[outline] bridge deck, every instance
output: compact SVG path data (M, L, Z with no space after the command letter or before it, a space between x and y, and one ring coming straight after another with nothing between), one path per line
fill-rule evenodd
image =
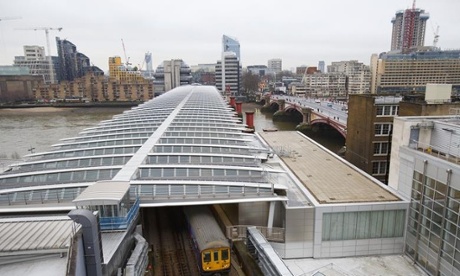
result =
M358 171L344 160L310 139L299 133L294 131L280 131L276 132L268 132L260 133L261 137L269 144L315 198L321 204L346 203L399 201L400 199L370 177Z

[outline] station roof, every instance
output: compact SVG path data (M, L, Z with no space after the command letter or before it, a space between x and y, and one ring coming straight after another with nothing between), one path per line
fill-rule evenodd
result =
M26 208L37 210L48 204L55 204L59 206L72 202L78 205L117 204L123 195L126 185L116 185L121 182L129 182L131 199L140 198L142 204L158 204L167 205L169 201L192 202L200 201L207 202L218 199L234 202L251 198L264 201L279 200L286 200L283 190L288 189L272 180L285 171L271 169L263 165L270 151L255 134L243 133L246 127L215 86L187 85L175 88L153 99L141 104L81 132L75 137L62 139L60 143L52 146L52 150L27 155L25 161L14 165L10 171L0 173L0 212L13 209ZM108 181L103 186L96 184L101 181Z
M401 199L377 181L360 171L345 160L325 148L299 132L292 131L260 132L261 137L273 148L275 152L282 160L288 166L316 200L320 204L349 203L378 202L399 201Z
M0 219L0 256L5 256L10 255L54 253L67 252L70 245L70 240L75 230L74 222L67 216L51 216L47 217L26 217L4 218Z

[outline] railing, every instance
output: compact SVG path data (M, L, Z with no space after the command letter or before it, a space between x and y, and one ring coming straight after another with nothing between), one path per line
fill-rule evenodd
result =
M267 241L261 232L257 231L256 227L247 227L247 236L248 236L246 245L249 253L255 260L258 264L262 271L264 275L283 276L291 276L293 275L283 261L278 255L272 247Z
M137 216L139 209L139 199L136 199L135 203L131 207L127 215L123 217L100 217L99 221L100 223L100 229L103 230L122 230L127 229L130 225L133 219Z
M271 227L272 228L260 226L244 225L234 225L226 227L226 235L228 239L235 240L240 240L247 239L247 231L248 227L256 227L268 241L277 242L285 242L285 228Z
M408 147L431 155L444 160L454 163L460 163L460 157L458 153L454 154L453 152L449 152L449 145L446 147L445 145L447 151L443 150L441 147L429 144L423 143L420 142L415 140L411 140L408 146Z

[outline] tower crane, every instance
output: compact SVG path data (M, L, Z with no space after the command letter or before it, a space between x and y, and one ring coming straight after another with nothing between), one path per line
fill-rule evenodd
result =
M440 29L439 25L437 25L436 30L434 32L433 46L436 47L437 47L437 44L439 40L439 27Z
M40 30L44 30L45 32L47 44L48 57L48 61L50 70L50 83L55 83L54 76L54 67L52 63L51 53L49 37L49 31L51 30L55 30L60 31L64 28L60 27L56 28L46 27L35 27L37 28L33 28L19 29L22 30L33 30L35 31Z
M10 20L20 19L23 17L14 16L16 17L0 17L0 23L1 21Z
M126 67L127 67L132 64L130 62L129 64L129 59L131 58L127 57L127 56L124 43L123 39L121 39L122 44L123 48L123 50L126 62L125 65L126 63Z

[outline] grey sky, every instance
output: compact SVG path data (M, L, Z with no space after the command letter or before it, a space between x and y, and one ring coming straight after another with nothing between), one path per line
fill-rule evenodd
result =
M412 0L295 0L273 1L235 0L231 1L205 0L186 1L162 0L151 1L127 0L106 1L84 0L75 1L65 0L0 0L0 18L19 16L23 19L0 21L0 65L12 65L15 56L23 54L23 45L35 45L46 46L45 31L15 30L19 28L48 27L63 27L62 32L50 31L50 42L53 55L57 55L55 36L67 39L76 45L78 50L88 56L95 65L107 71L108 56L124 56L121 39L125 41L126 51L133 65L142 63L144 53L148 51L152 53L154 67L166 59L180 58L190 65L201 63L214 63L220 59L222 34L226 34L238 39L241 45L241 57L243 65L266 64L269 58L282 58L284 70L303 65L316 65L320 59L326 62L355 59L368 64L372 53L389 51L391 39L391 19L397 10L412 7ZM432 45L434 29L440 25L438 45L445 49L460 49L459 18L460 0L417 0L417 7L431 14L427 26L425 45Z

